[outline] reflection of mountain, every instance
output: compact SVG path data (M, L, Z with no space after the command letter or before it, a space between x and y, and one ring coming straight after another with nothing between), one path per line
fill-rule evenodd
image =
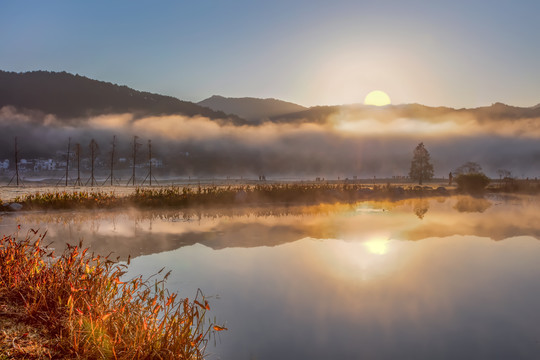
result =
M309 218L312 216L330 214L334 211L351 211L351 205L337 205L332 207L324 205L307 207L298 206L284 207L266 207L229 209L225 208L200 210L190 209L183 211L135 211L126 213L116 212L56 212L28 214L17 218L11 217L5 219L4 229L15 229L17 224L26 224L20 234L32 228L48 232L46 240L59 250L67 243L76 244L82 239L84 247L89 247L91 251L101 254L108 254L112 252L113 256L125 259L130 255L134 257L178 249L180 247L201 244L216 250L232 247L248 248L262 246L276 246L296 241L307 236L318 237L324 235L328 237L335 236L336 232L323 229L315 224L287 221L283 224L279 224L279 219L287 219L291 217Z
M318 239L339 239L347 241L364 241L379 237L382 231L395 240L418 240L453 236L457 235L482 237L499 240L520 236L529 236L540 240L540 224L537 220L540 204L537 198L515 198L511 200L499 199L497 201L460 196L455 198L423 198L420 205L413 199L393 203L381 202L363 202L358 208L347 205L277 208L255 208L208 210L203 212L195 210L183 212L176 211L115 213L98 212L27 214L2 219L3 229L16 228L16 224L25 224L19 234L24 234L31 228L48 229L47 239L59 250L67 243L78 243L80 239L94 252L102 254L111 253L124 259L129 255L137 256L173 250L186 246L201 244L216 250L234 247L246 248L283 245L308 237ZM416 212L427 207L429 211L423 219L418 219ZM374 211L356 211L360 209ZM387 211L375 211L383 208Z
M296 241L308 236L317 237L322 235L318 231L299 225L276 226L263 224L241 222L222 225L203 231L191 231L179 234L155 231L141 230L136 231L134 235L129 236L116 233L103 234L102 232L79 232L72 236L63 236L61 239L53 236L47 236L47 240L53 241L56 247L64 242L71 243L77 243L83 238L83 245L98 254L107 254L112 252L113 256L125 259L130 255L134 257L174 250L186 246L201 244L216 250L234 247L249 248L263 246L277 246Z
M442 223L430 224L426 224L404 234L408 240L422 240L428 238L441 238L453 236L470 236L483 237L498 241L520 236L529 236L540 240L540 228L536 225L530 224L519 227L513 224L503 223L492 222L480 223L475 225L469 224L448 224Z

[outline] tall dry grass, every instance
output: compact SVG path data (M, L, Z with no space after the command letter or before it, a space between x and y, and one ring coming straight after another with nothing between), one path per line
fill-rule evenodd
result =
M122 279L130 262L122 264L102 256L88 253L88 249L82 249L80 244L76 246L68 245L60 256L55 256L53 251L42 245L45 237L32 230L22 241L13 236L3 236L0 241L0 289L2 293L2 300L23 309L27 320L36 326L45 328L54 341L49 353L58 357L88 359L203 359L206 347L212 333L226 329L205 319L210 306L200 290L194 300L179 299L176 293L171 294L164 286L170 272L163 276L157 274L147 279L141 276L127 281Z

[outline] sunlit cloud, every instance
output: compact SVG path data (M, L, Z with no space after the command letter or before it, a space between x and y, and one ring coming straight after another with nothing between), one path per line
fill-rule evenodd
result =
M353 121L347 121L339 122L335 127L337 130L346 134L365 135L375 135L379 136L392 134L396 135L400 135L445 136L452 136L460 133L464 129L456 123L449 121L438 123L433 123L405 118L400 118L387 122L383 122L373 119L364 119Z
M159 136L170 139L184 140L188 138L197 140L204 139L211 139L219 137L223 134L222 127L216 122L204 117L191 117L172 115L171 116L151 117L147 117L136 120L133 124L133 131L140 133L147 133L153 136Z
M129 114L111 114L98 116L94 117L90 117L88 120L88 125L93 128L116 129L123 128L129 125L132 120L133 122L133 115L128 113Z

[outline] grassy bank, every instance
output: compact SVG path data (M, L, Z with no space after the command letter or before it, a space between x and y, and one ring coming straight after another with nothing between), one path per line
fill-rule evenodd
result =
M270 184L264 185L187 187L136 188L131 194L123 195L117 195L113 192L64 191L27 194L13 199L17 203L22 204L25 210L38 209L102 208L135 207L144 208L161 207L174 207L181 208L202 206L260 204L312 204L321 203L352 202L371 199L401 199L422 196L450 194L444 189L433 189L429 187L410 186L406 187L387 185L333 184Z
M446 196L460 191L452 188L398 184L383 184L311 183L287 183L283 184L273 184L206 186L192 186L144 187L136 188L128 192L121 188L105 191L41 191L20 195L12 199L3 199L4 203L20 203L23 210L42 209L88 209L134 207L139 208L176 208L272 204L281 205L311 205L321 203L350 203L365 200L398 200L410 198L433 196ZM540 181L532 180L506 180L492 183L482 192L536 194L540 193ZM3 206L4 211L12 211L9 206Z
M170 294L164 286L168 275L146 279L139 277L126 281L121 281L129 264L120 264L106 257L88 253L79 246L68 245L62 254L57 256L43 244L44 236L32 233L20 241L12 236L3 236L0 241L0 325L2 329L0 336L0 359L36 359L59 358L100 359L202 359L211 333L225 329L206 321L205 316L210 307L202 294L198 293L194 300L178 299L176 294Z

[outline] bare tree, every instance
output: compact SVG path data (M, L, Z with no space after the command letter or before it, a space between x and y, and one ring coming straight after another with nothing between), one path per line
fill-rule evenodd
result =
M497 172L501 180L504 179L508 179L512 178L512 172L506 169L498 169Z
M94 175L95 164L95 160L97 156L98 150L99 152L99 147L97 143L94 138L92 138L89 147L91 155L91 176L85 185L89 183L90 181L92 187L97 184L97 182Z

